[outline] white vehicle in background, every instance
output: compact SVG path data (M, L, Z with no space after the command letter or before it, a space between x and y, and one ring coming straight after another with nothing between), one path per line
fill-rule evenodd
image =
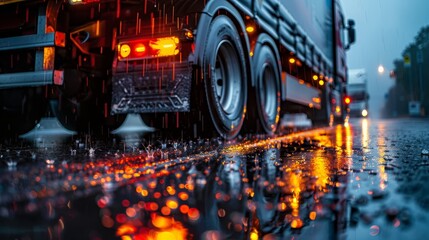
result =
M348 96L345 100L348 105L349 103L349 113L350 117L368 117L368 105L369 95L367 89L367 75L365 69L350 69L348 72L348 81L347 88Z
M410 117L417 117L422 116L421 111L421 103L418 101L409 101L408 106L408 112Z

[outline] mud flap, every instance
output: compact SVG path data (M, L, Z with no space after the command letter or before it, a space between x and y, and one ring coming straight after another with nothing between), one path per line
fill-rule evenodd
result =
M125 73L115 74L112 79L113 85L112 105L111 114L136 113L171 112L190 112L190 97L192 74L192 70L187 68L180 70L179 69L168 71L155 71L147 73L142 76L141 72L137 73Z

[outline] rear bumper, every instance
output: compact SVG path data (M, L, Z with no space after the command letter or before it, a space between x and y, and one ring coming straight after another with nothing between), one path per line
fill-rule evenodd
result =
M5 88L21 87L30 86L37 86L51 84L53 83L53 71L38 71L34 72L26 72L6 74L0 74L0 89Z

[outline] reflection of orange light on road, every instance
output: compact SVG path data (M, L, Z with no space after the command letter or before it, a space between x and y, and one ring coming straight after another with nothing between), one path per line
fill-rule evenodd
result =
M316 130L312 130L304 132L294 133L277 137L274 137L269 139L256 141L257 142L246 142L242 144L233 145L225 148L223 149L222 154L230 154L232 153L237 154L235 153L245 154L249 152L253 152L256 148L267 146L271 144L276 144L280 142L286 143L287 142L291 142L294 140L301 138L311 137L318 136L322 134L326 134L326 129L314 129Z
M159 240L169 240L176 239L176 236L171 232L170 232L164 231L166 232L161 232L156 235L156 239Z
M126 215L131 218L135 217L137 213L136 210L132 207L130 207L126 209Z
M178 204L177 201L169 199L168 201L167 199L166 205L171 209L176 209L178 208Z
M183 192L180 192L178 195L179 198L184 201L188 200L189 197L187 193Z
M189 206L187 205L181 205L179 209L182 214L187 214L189 210Z
M316 156L312 159L311 164L312 176L316 177L316 186L317 186L319 190L325 191L326 189L326 185L329 181L329 171L330 167L329 164L329 160L324 157L323 158L323 153L321 149L316 152Z
M172 222L171 218L167 217L164 217L156 215L152 220L152 223L155 227L160 228L167 228L171 227L172 223Z
M167 191L170 195L174 195L176 192L176 191L172 186L168 186L166 189Z
M189 219L195 221L199 219L200 215L198 209L194 208L190 208L188 212L188 215Z
M303 225L303 221L299 218L295 218L297 219L293 219L291 223L291 228L298 229L296 228L301 228Z
M133 240L133 238L132 237L128 235L125 235L121 237L121 240Z
M147 205L147 210L155 211L158 210L158 204L154 202L152 202Z
M188 239L188 230L184 227L182 223L178 221L171 217L165 217L155 214L151 215L152 219L152 227L148 228L144 227L139 227L138 229L134 226L129 224L125 224L120 226L117 231L117 236L119 236L123 239L133 239L138 240L142 239L147 240L183 240Z
M141 195L144 197L148 196L148 191L144 189L141 191Z
M348 157L351 157L353 152L353 134L352 129L350 125L351 124L347 124L346 126L345 124L345 129L346 141L345 146L346 144L346 149L345 151ZM351 162L350 165L352 164Z
M119 226L116 232L116 235L119 236L134 234L136 232L136 228L132 225L128 224L124 224L120 226Z
M362 120L362 136L361 134L362 142L361 141L363 149L367 149L369 145L369 135L368 118L367 120L366 118Z
M171 209L169 207L165 206L161 208L161 213L166 216L167 216L171 214Z
M289 181L290 186L291 190L293 193L291 197L290 204L290 205L292 209L292 216L297 217L299 216L300 202L300 196L302 180L302 176L298 173L291 173ZM295 169L299 169L299 163L297 163L291 168Z
M385 170L385 165L386 160L384 159L385 155L386 145L384 137L380 137L385 135L385 126L381 123L378 127L379 133L380 133L378 138L377 141L378 150L379 158L378 157L379 169L380 183L379 185L381 190L384 190L386 187L386 183L388 179L388 175Z
M157 182L156 181L152 181L148 183L148 187L152 189L156 187L157 186Z

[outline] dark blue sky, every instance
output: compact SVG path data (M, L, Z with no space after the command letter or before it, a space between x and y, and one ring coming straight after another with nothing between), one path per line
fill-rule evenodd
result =
M356 23L357 41L348 52L347 56L349 68L366 68L368 75L368 80L370 99L370 114L374 117L379 117L380 110L384 103L384 96L389 88L394 82L389 76L389 71L393 69L393 63L394 59L402 58L402 52L414 39L421 27L429 25L429 0L341 0L341 1L346 18L354 19ZM380 64L384 66L386 70L384 74L378 74L377 69Z

